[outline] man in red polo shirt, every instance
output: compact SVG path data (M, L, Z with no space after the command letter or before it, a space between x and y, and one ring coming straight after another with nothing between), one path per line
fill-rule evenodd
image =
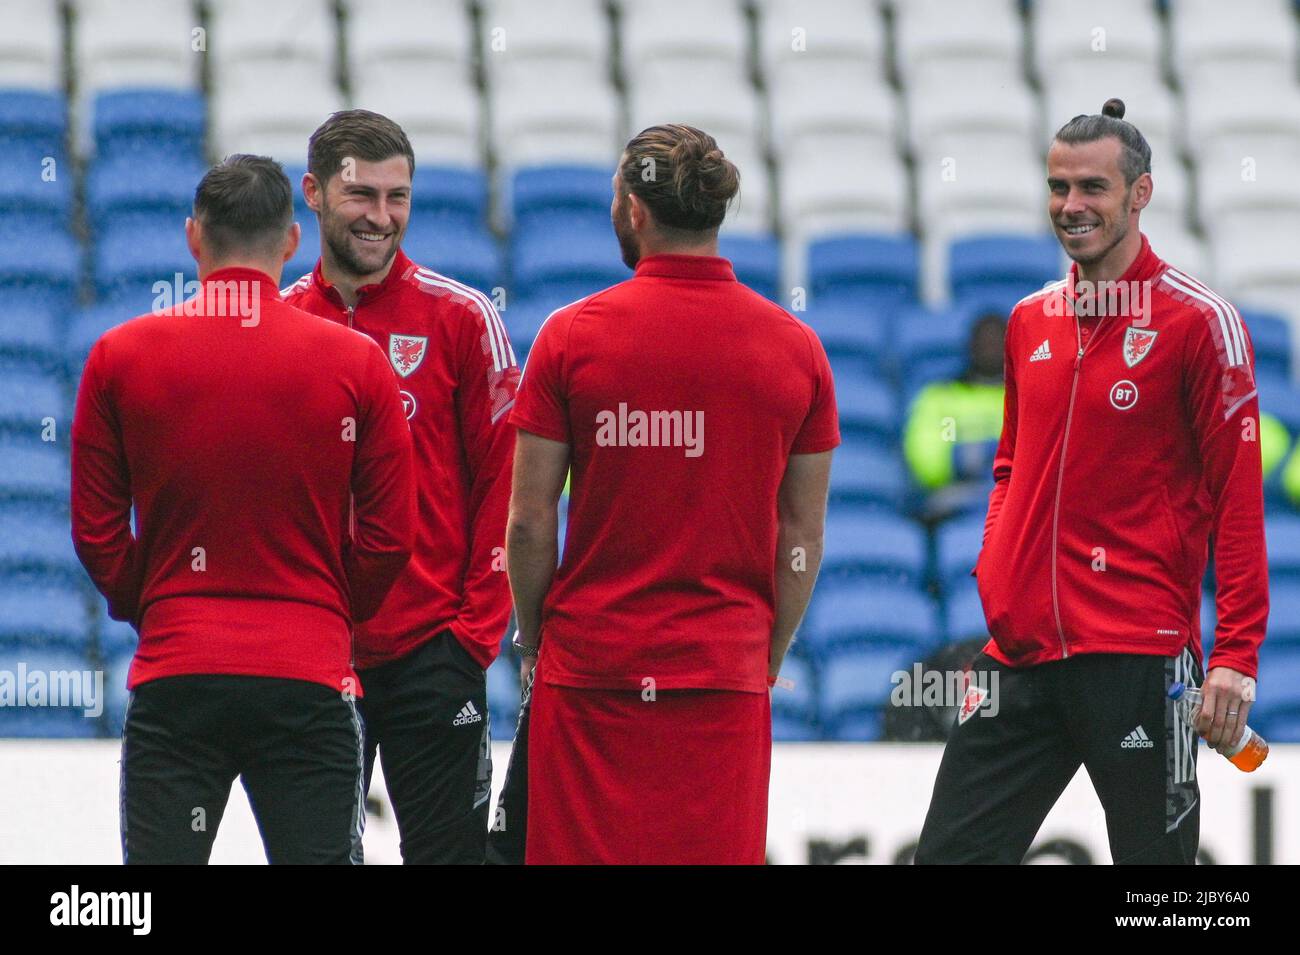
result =
M411 554L415 519L411 438L383 351L363 335L316 319L279 301L279 272L298 244L290 184L279 164L262 157L234 156L209 171L198 186L186 233L202 282L197 296L167 310L133 319L107 332L92 348L81 382L72 429L72 534L78 555L108 603L109 616L133 623L141 639L127 679L131 695L123 735L120 797L123 857L127 863L206 863L235 776L241 776L271 863L360 863L363 814L357 677L351 666L351 624L374 615Z
M560 309L547 320L533 345L512 420L519 427L507 535L508 563L523 653L540 651L531 706L527 856L528 863L763 863L771 730L768 693L809 598L820 562L831 449L840 442L831 374L823 349L810 328L737 281L729 262L717 256L717 230L739 185L738 173L710 136L689 126L647 128L628 143L614 178L613 224L633 279ZM556 568L557 501L571 466L572 484L564 561Z

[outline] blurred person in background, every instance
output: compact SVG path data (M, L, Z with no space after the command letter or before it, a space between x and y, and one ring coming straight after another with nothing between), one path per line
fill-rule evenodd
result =
M611 219L632 279L557 310L545 322L530 353L512 421L519 427L506 548L519 628L514 642L524 654L540 654L533 679L528 748L528 864L640 863L764 863L771 746L769 693L811 594L821 556L831 451L840 442L830 367L820 343L809 327L737 281L730 262L718 256L717 232L739 187L739 174L708 134L687 125L646 128L628 143L615 172ZM557 567L557 504L571 465L572 486L563 562Z
M321 256L314 270L284 291L288 303L372 337L388 356L391 377L401 393L414 444L418 500L415 553L379 613L355 631L355 655L365 694L360 706L366 729L366 788L379 757L400 832L404 863L483 864L485 852L492 771L485 671L497 655L511 611L504 557L505 529L514 434L508 419L520 372L504 324L485 294L409 260L400 248L410 216L414 152L403 129L387 117L360 109L334 113L312 134L302 189L320 222Z
M292 189L278 162L238 154L210 169L198 186L185 233L202 283L196 298L155 315L138 317L105 333L92 349L81 381L72 431L72 533L78 555L108 603L109 616L135 625L140 641L127 679L131 694L123 731L120 787L122 852L126 863L206 863L235 777L241 777L271 863L360 863L364 815L356 676L351 663L351 626L374 615L411 554L415 516L411 442L400 399L382 351L363 335L318 320L281 302L277 289L282 266L297 248L299 229L292 219Z
M923 512L927 519L938 521L967 507L984 494L1001 430L1004 398L1003 359L1006 321L1000 314L982 314L971 326L966 370L961 378L949 381L936 381L924 387L913 400L904 432L904 455L916 483L929 494Z

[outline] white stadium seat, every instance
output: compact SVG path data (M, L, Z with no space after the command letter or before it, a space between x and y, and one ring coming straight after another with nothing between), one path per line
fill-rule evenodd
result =
M727 157L737 168L740 174L740 189L738 197L729 210L721 229L724 234L770 234L773 230L773 214L770 178L766 163L760 151L747 144L739 144L723 150Z
M790 144L805 136L825 132L859 133L878 139L882 148L897 148L900 129L899 105L893 91L875 77L868 65L841 61L808 64L806 69L784 74L781 84L769 84L771 148L778 156Z
M786 234L805 238L844 232L894 232L906 229L908 222L908 191L905 170L893 149L873 151L876 140L868 136L823 134L806 136L790 153L782 155L778 173L781 219Z
M680 70L679 64L658 60L643 71L640 82L630 90L628 99L629 135L649 126L664 123L682 123L695 126L714 136L725 151L743 148L758 152L763 128L763 114L757 94L744 75L725 62L712 62L704 80L701 73Z
M61 15L56 0L0 0L0 22L4 25L0 32L0 88L20 88L54 91L63 89L63 49Z
M1257 90L1217 84L1186 91L1183 99L1186 117L1184 125L1187 150L1196 158L1221 155L1224 151L1242 158L1284 149L1300 135L1300 89L1295 86L1272 87L1265 96Z
M1258 84L1296 83L1297 29L1289 0L1236 0L1231 4L1210 0L1179 0L1170 7L1171 65L1189 88L1225 83L1257 91L1267 88Z
M1180 131L1181 115L1172 92L1157 79L1153 70L1150 75L1131 75L1127 81L1106 76L1104 71L1085 70L1057 77L1057 83L1044 91L1042 139L1045 148L1059 129L1078 114L1098 114L1107 99L1117 97L1124 101L1126 108L1125 118L1139 129L1150 145L1154 156L1158 157L1182 148L1182 137Z
M1022 29L1014 0L966 0L960 4L946 0L909 0L895 6L896 64L904 85L910 84L915 73L927 69L933 61L950 60L998 62L1010 65L1019 73L1023 55Z
M508 174L513 167L543 163L586 163L613 166L622 145L622 121L617 96L602 73L593 72L592 64L576 63L570 72L551 73L546 84L539 83L527 72L513 78L509 70L496 78L489 92L489 107L493 150L502 172Z
M1083 4L1070 0L1036 0L1031 9L1031 41L1034 66L1044 88L1051 88L1057 71L1092 70L1118 78L1124 73L1151 71L1154 79L1162 50L1161 30L1152 0L1091 0Z
M193 5L183 0L98 0L79 4L74 22L74 37L78 88L84 96L112 87L153 87L195 89L198 85L203 52L195 48L200 21Z
M530 64L535 71L534 82L547 75L548 64L555 61L584 62L601 71L607 70L610 41L609 21L597 0L566 0L559 5L547 4L502 3L490 5L483 11L479 25L483 62L490 78L505 65Z
M350 76L354 85L366 80L365 71L371 65L412 61L424 64L445 64L449 72L455 64L465 76L469 75L473 54L474 36L467 6L462 0L348 0L345 36Z
M1219 218L1210 232L1211 250L1215 266L1215 280L1236 305L1277 311L1288 316L1295 331L1300 330L1300 214L1294 210L1249 210Z
M1205 244L1185 227L1179 228L1168 223L1151 221L1144 211L1140 221L1141 231L1147 236L1156 255L1166 262L1183 272L1199 279L1203 282L1213 282L1209 254Z
M868 0L820 0L816 4L802 0L772 0L759 10L759 54L770 88L777 84L777 74L797 74L802 67L832 62L846 63L869 70L877 79L884 79L886 58L886 39L884 22L874 4Z
M1292 210L1300 213L1300 181L1295 174L1300 168L1300 136L1289 143L1281 142L1275 148L1259 151L1255 155L1243 156L1228 148L1212 151L1202 158L1198 166L1198 211L1202 222L1209 230L1223 216L1249 210Z
M1188 172L1180 157L1171 153L1153 153L1152 164L1153 193L1151 201L1142 213L1142 222L1147 223L1158 223L1163 231L1187 230L1191 221L1191 185Z
M646 0L623 6L621 24L622 62L629 86L642 83L641 73L650 62L659 61L675 65L679 71L686 72L711 64L729 64L737 72L744 71L747 61L748 29L737 3L701 3L696 0Z
M481 98L465 72L465 65L435 60L427 62L401 59L394 61L374 61L359 80L354 73L351 105L382 113L400 124L408 135L420 163L479 167L484 164L484 151Z
M209 7L209 24L208 47L212 60L212 78L218 87L238 71L270 64L312 63L329 76L333 75L337 50L336 21L332 4L327 0L287 0L271 4L263 0L211 0Z
M217 155L246 152L268 155L287 164L305 165L308 138L330 113L343 108L342 97L328 76L322 76L314 63L291 62L277 66L264 64L257 68L245 67L227 78L212 102L212 129Z
M1011 77L1005 86L993 86L969 81L961 83L928 79L907 88L905 99L909 140L914 151L942 155L959 155L982 149L989 140L1017 143L1040 149L1037 105L1028 88L1016 77Z

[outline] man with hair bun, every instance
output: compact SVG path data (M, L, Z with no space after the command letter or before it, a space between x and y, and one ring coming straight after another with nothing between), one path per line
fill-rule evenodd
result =
M1139 229L1139 216L1152 197L1151 149L1115 98L1099 114L1075 116L1057 132L1047 157L1048 213L1058 238L1073 264L1066 277L1023 299L1013 308L1006 333L1004 419L981 551L975 570L991 638L971 672L991 678L971 682L947 746L915 857L919 863L1020 863L1044 819L1082 764L1104 807L1114 863L1193 864L1199 847L1200 795L1196 777L1196 739L1166 696L1173 682L1203 683L1204 703L1196 731L1223 754L1239 743L1246 725L1268 613L1258 408L1250 336L1236 308L1202 282L1160 259ZM1215 559L1217 627L1208 666L1203 665L1199 607L1211 541ZM990 687L1001 698L982 717Z
M537 658L529 729L527 863L763 864L772 730L768 694L808 601L820 562L831 450L840 442L831 374L822 346L809 327L737 281L729 261L718 256L718 230L739 187L739 174L710 136L687 125L660 125L643 130L626 145L613 180L612 223L632 279L558 309L546 320L530 352L511 419L518 429L507 538L507 557L519 628L515 646ZM563 561L557 565L557 502L571 466L572 488Z

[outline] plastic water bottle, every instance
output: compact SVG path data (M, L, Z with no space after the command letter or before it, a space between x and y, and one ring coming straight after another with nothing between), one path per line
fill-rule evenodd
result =
M1269 748L1265 740L1247 725L1236 747L1225 754L1231 763L1242 771L1251 772L1258 768L1268 756ZM1195 728L1202 702L1202 692L1199 688L1186 686L1180 682L1175 682L1168 692L1169 698L1175 702L1178 714L1185 723Z

